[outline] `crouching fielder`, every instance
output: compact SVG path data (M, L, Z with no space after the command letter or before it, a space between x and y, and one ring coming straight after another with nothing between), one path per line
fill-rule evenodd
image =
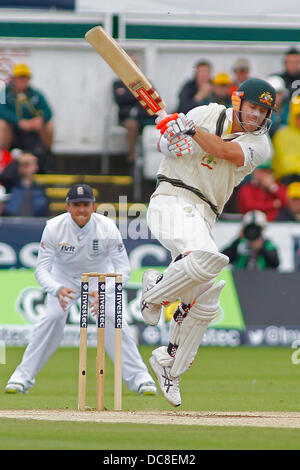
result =
M270 124L271 113L275 107L275 90L268 82L258 79L248 79L232 96L233 107L228 109L215 103L192 109L186 116L182 114L168 116L156 125L162 135L158 147L164 155L157 174L158 186L151 198L147 214L148 226L155 237L171 252L172 262L162 275L154 270L146 271L143 278L141 306L142 315L147 323L154 325L158 323L163 306L177 300L181 301L170 323L169 344L155 349L150 360L150 364L166 399L174 406L181 405L180 386L180 377L191 365L196 355L207 327L219 310L219 295L226 282L215 283L216 278L229 261L227 257L219 252L212 236L212 228L236 186L256 167L271 156L271 148L267 134Z
M32 336L24 354L21 362L11 376L5 389L6 393L25 393L34 386L36 376L59 346L64 336L64 329L69 309L80 296L81 276L83 272L114 272L122 274L124 283L128 281L130 274L130 266L126 250L119 231L113 221L95 212L96 207L94 194L92 188L85 184L77 184L69 190L66 201L67 212L49 220L43 232L35 274L38 281L47 293L45 313L35 327ZM122 347L122 377L128 388L142 395L156 395L156 386L143 361L125 318L123 324ZM106 321L105 348L110 358L114 361L114 284L109 278L106 293L107 314ZM91 285L91 307L93 312L97 307L98 301L97 290L93 291Z

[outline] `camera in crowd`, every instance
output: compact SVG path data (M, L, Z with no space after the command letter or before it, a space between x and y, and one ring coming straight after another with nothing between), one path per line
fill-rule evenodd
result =
M248 224L250 225L246 225L243 230L243 236L248 240L252 241L256 240L261 237L261 235L263 230L261 226L254 224Z
M246 213L243 219L243 235L247 240L252 241L259 239L262 235L262 233L266 225L267 221L266 217L264 213L260 211L251 211Z

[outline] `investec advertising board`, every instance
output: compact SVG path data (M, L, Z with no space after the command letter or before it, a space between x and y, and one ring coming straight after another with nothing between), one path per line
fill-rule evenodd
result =
M6 295L1 295L0 302L1 321L0 330L0 339L8 345L16 345L23 346L27 344L32 333L33 327L45 312L45 294L36 281L32 269L23 269L21 270L0 270L0 282L3 287L2 291ZM131 279L124 290L124 316L132 328L133 333L138 343L143 344L165 344L168 337L168 324L178 303L173 304L166 308L157 327L150 327L144 321L141 315L139 305L141 290L141 279L145 268L133 270ZM230 270L223 272L221 276L227 280L227 289L222 292L222 307L218 316L211 325L212 329L207 335L204 344L208 344L237 346L241 343L240 332L244 329L244 325ZM77 345L79 340L80 303L79 299L69 310L67 318L63 345L68 346ZM91 346L96 346L96 328L88 328L88 341ZM88 323L95 323L95 318L89 315ZM229 313L224 315L224 309ZM156 268L163 271L162 267Z
M268 236L278 245L281 259L281 272L270 272L250 273L246 271L233 271L229 268L222 271L219 277L226 280L226 285L221 294L221 308L216 318L211 324L206 333L202 344L214 346L238 346L242 344L254 345L290 346L294 340L300 338L300 318L298 314L298 291L300 271L289 273L297 268L297 253L299 249L300 226L292 224L270 224ZM40 238L46 219L2 219L0 226L0 280L1 286L0 309L0 341L4 341L6 345L14 345L25 346L28 342L34 326L45 311L45 294L34 277L34 271ZM124 290L124 314L138 343L143 344L165 344L168 339L169 322L177 305L176 302L165 309L158 325L154 327L147 325L142 318L139 306L141 291L141 280L144 270L151 266L161 271L170 262L169 253L155 240L150 238L138 239L131 239L124 237L132 268L132 275ZM79 341L79 318L80 308L78 300L68 312L64 339L62 345L67 346L77 345ZM240 224L218 223L215 232L216 241L220 249L236 237ZM96 346L96 327L88 330L89 345ZM88 322L95 323L95 319L91 315Z

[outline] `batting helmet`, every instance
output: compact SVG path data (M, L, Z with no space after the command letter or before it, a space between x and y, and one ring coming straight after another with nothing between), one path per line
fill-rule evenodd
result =
M271 125L270 117L273 110L276 110L276 106L275 102L276 98L276 92L273 86L268 82L261 79L251 78L243 82L240 86L237 91L233 92L232 97L232 104L242 127L246 130L241 118L241 107L243 101L247 101L253 104L261 106L268 109L268 112L264 121L253 133L256 134L262 134L268 131Z
M276 92L273 86L268 82L264 80L255 78L250 78L241 84L237 91L233 92L232 99L233 106L236 111L240 110L242 100L245 100L254 104L262 106L270 110L275 110L276 108L275 102L276 98Z

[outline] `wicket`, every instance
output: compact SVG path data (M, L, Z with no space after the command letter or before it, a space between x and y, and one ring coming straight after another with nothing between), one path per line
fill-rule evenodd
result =
M104 411L105 361L105 306L106 278L110 277L115 279L115 346L114 369L114 410L122 410L122 275L114 273L83 273L81 281L80 331L79 362L78 410L85 411L86 397L87 359L87 336L88 312L89 278L98 278L98 307L97 330L97 342L96 373L97 384L96 411Z

